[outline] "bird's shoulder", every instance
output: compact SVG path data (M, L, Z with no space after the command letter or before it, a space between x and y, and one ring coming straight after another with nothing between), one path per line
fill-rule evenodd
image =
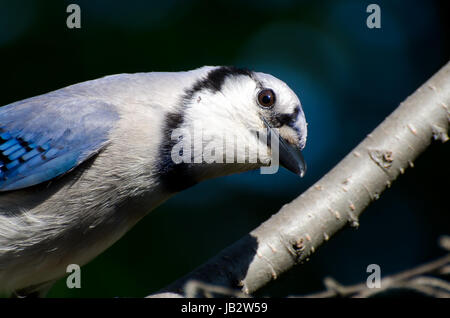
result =
M109 131L113 128L118 118L118 114L114 106L104 101L83 95L72 94L64 89L7 105L0 108L0 191L14 190L34 185L51 179L67 172L97 153L107 144Z

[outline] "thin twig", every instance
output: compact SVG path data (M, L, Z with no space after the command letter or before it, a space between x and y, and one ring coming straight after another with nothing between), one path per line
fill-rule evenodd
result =
M412 279L418 279L420 275L437 273L442 268L450 264L450 254L448 254L436 260L405 271L400 273L388 276L381 280L381 289L371 289L367 287L366 283L362 283L350 286L343 286L338 283L332 278L326 278L324 282L327 288L325 291L304 296L308 298L320 298L343 297L368 297L376 293L383 292L389 288L405 288L408 286L427 285L431 285L437 281L427 277L428 280L421 280L417 281ZM448 285L441 285L443 281L439 280L440 287Z

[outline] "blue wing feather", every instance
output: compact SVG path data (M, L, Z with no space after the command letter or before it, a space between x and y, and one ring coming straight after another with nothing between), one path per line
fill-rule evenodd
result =
M0 108L0 191L8 191L24 188L50 180L63 174L73 169L87 159L99 152L107 143L109 133L118 119L118 115L114 106L100 100L79 96L69 95L63 90L57 91L14 103Z

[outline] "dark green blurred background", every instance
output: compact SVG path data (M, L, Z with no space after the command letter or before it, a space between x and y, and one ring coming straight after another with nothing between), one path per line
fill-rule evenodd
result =
M260 1L106 1L10 1L0 1L0 42L1 84L0 105L51 91L67 85L116 73L187 70L206 65L237 65L273 74L288 83L300 97L309 123L309 136L305 154L309 169L305 178L301 179L284 170L274 175L263 175L253 172L208 181L177 195L151 213L115 245L82 269L82 288L70 290L65 287L65 280L60 280L49 293L49 297L141 297L156 291L188 272L251 230L309 187L333 166L420 85L448 61L449 55L449 8L448 1ZM330 276L345 284L366 281L366 265L373 263L381 265L382 276L406 269L442 254L436 243L438 236L449 232L448 182L449 178L449 146L435 143L388 191L363 214L358 230L347 228L319 250L308 264L300 266L261 291L258 295L279 296L308 293L323 289L322 278ZM381 29L368 29L366 7L374 2L381 6ZM81 29L68 29L66 8L72 2L81 6Z

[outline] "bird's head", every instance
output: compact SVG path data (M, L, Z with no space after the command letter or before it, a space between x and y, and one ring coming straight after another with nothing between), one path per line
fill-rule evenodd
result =
M278 158L280 164L297 175L303 176L307 169L301 151L305 146L307 134L307 126L304 113L299 98L284 82L271 75L233 67L204 67L193 71L200 75L193 85L185 90L178 110L167 115L167 131L171 133L170 142L163 144L166 155L165 166L166 176L173 182L180 182L180 175L186 179L187 184L179 184L182 189L203 179L254 169L263 166L278 165ZM166 158L169 152L171 159Z

